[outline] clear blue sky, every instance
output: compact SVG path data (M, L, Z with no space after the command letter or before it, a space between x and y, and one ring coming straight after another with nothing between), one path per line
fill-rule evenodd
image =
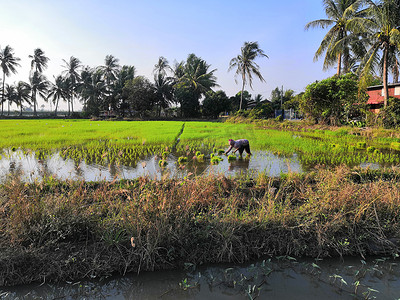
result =
M307 22L325 17L322 1L308 0L267 1L263 0L244 1L228 0L179 1L165 0L130 1L116 0L111 1L65 0L15 0L2 2L0 16L0 47L10 45L14 50L17 57L21 58L18 74L6 79L9 84L19 80L28 81L30 62L29 56L35 48L41 48L50 59L49 68L43 73L54 82L53 76L61 73L64 59L68 60L71 55L79 58L83 64L93 67L103 65L105 56L111 54L119 59L121 65L134 65L138 75L143 75L152 80L152 70L160 55L166 57L170 63L185 60L188 54L193 53L205 60L213 69L217 69L216 76L221 89L231 96L237 93L241 87L240 77L235 84L234 71L228 72L229 61L239 53L244 41L257 41L260 47L270 57L256 60L267 83L261 83L258 79L254 79L253 90L247 88L251 94L262 94L264 98L269 98L272 90L282 86L286 89L292 89L297 93L302 92L309 83L331 76L335 73L334 69L323 72L322 67L322 60L313 63L314 54L327 31L318 29L305 31L304 27Z

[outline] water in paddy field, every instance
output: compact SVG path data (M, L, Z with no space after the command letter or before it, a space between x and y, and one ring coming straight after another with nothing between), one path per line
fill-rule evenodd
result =
M301 172L302 168L298 160L296 155L290 158L280 157L266 151L253 151L253 155L249 157L244 155L242 159L237 154L237 159L233 161L229 162L227 156L220 156L224 159L216 165L212 165L209 159L205 158L203 162L196 162L190 159L188 163L180 165L177 162L178 157L171 153L166 159L167 165L163 168L159 166L159 160L161 159L154 155L143 159L133 166L112 163L107 166L95 163L89 164L84 161L77 162L71 159L63 159L58 152L38 160L34 153L24 154L21 150L13 151L9 150L1 155L0 162L0 181L4 181L10 175L20 175L24 181L32 181L41 179L44 176L52 176L62 179L67 179L91 181L98 181L103 180L110 181L114 179L132 179L142 176L148 176L152 178L159 179L165 176L174 177L184 177L191 173L196 175L207 174L224 174L227 176L231 176L242 173L264 172L268 175L272 176L276 176L282 173L295 172Z
M322 260L300 259L285 256L262 260L252 263L239 265L229 264L196 267L190 264L186 264L186 270L143 272L139 274L130 274L123 276L71 283L53 284L41 283L10 288L0 287L0 299L131 299L169 299L173 300L188 299L292 299L300 300L319 299L329 300L340 299L370 299L395 300L400 298L400 267L396 259L380 258L363 259L354 257L341 259L337 258Z

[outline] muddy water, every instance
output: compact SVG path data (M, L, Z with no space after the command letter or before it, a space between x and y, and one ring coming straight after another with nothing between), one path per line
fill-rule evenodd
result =
M279 257L242 265L221 265L196 268L187 263L187 270L148 272L85 282L54 284L37 284L28 286L11 288L0 288L0 299L170 299L174 300L183 299L313 299L389 299L394 300L400 298L400 267L396 260L381 258L372 258L365 261L360 258L330 259L321 261L311 260L296 260L290 257Z
M191 160L187 163L183 165L177 164L177 157L171 153L167 159L167 167L161 168L158 163L160 159L155 156L151 156L139 161L135 167L113 164L106 166L95 164L88 164L83 161L77 163L71 159L62 159L58 153L51 154L47 159L37 159L34 154L24 154L20 150L15 151L8 151L0 157L0 181L4 181L8 175L19 174L26 181L31 181L39 179L45 175L49 175L57 177L61 179L70 179L91 181L121 179L132 179L141 176L148 176L159 179L165 176L176 177L183 177L190 173L197 174L207 174L211 173L218 174L222 173L228 176L246 172L264 172L270 176L274 176L291 171L300 173L302 169L296 155L290 158L285 158L277 156L265 151L255 151L251 157L245 157L241 158L237 155L237 160L229 162L227 157L223 156L223 160L216 165L212 165L209 159L204 159L204 162L196 162Z

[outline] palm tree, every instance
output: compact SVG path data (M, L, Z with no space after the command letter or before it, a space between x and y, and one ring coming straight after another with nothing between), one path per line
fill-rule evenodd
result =
M108 87L116 78L116 76L120 69L120 65L118 64L119 60L112 55L107 55L105 59L105 64L104 66L100 66L100 70L102 71L105 81Z
M30 87L28 83L21 81L19 81L15 88L16 96L15 94L15 99L17 104L20 108L20 116L22 116L23 102L28 102L26 103L30 104Z
M357 32L364 34L366 42L371 46L361 63L362 77L363 79L377 67L381 70L383 85L384 107L386 107L389 96L388 89L388 75L390 64L394 68L397 62L396 56L400 48L400 1L396 0L386 0L382 1L377 4L370 0L365 0L369 6L367 9L367 17L362 19L358 19L351 22L351 27ZM396 70L394 74L396 77Z
M325 70L334 65L337 64L337 75L340 76L343 63L344 67L344 72L346 73L350 71L350 56L351 42L355 40L353 35L349 35L349 22L352 20L361 16L362 12L359 11L363 3L363 0L323 0L325 11L328 19L321 19L310 22L306 24L305 29L320 27L320 28L324 29L332 26L324 37L314 57L314 61L318 60L326 52L323 67Z
M6 84L5 86L5 90L4 95L6 100L7 98L8 102L8 111L7 115L9 116L10 114L10 104L14 102L15 102L15 86L13 85Z
M214 87L218 86L216 77L214 73L217 69L209 70L210 66L202 59L193 54L189 54L185 63L178 67L176 75L181 76L174 85L174 92L179 100L181 107L181 114L185 114L187 116L196 116L200 110L200 104L199 99Z
M70 96L68 100L68 111L71 103L71 109L73 114L73 98L76 93L77 89L80 79L80 75L79 70L81 67L81 61L77 58L73 56L71 56L69 61L63 60L64 62L64 66L62 66L66 69L62 72L65 76L65 78L69 80L71 88L71 91Z
M17 62L21 59L14 56L14 50L8 44L4 49L0 49L0 66L3 72L2 89L2 97L1 102L2 108L1 115L3 115L4 104L5 98L4 100L5 84L5 76L9 77L11 73L16 73L16 67L21 65Z
M162 56L160 56L158 60L157 64L155 64L153 71L153 73L157 76L160 74L164 76L165 78L167 75L167 71L172 71L172 70L167 59Z
M243 98L243 93L247 80L252 89L252 85L253 73L263 82L265 81L260 72L259 67L254 61L257 57L268 57L263 50L259 48L258 42L245 42L241 49L241 53L236 57L231 59L228 71L233 70L231 69L236 68L236 75L240 75L242 80L241 98L240 101L239 110L241 110Z
M63 76L59 75L55 78L55 83L50 83L50 86L48 90L47 99L51 99L51 100L55 106L55 108L54 115L57 116L57 112L58 108L59 100L62 99L65 101L69 97L68 90L68 82L67 84L68 79L65 79Z
M171 80L165 75L161 72L158 72L160 73L154 75L154 81L156 102L159 106L158 116L160 117L162 108L167 108L172 100L173 96L173 88L171 84Z
M103 79L103 75L101 71L97 69L91 70L87 68L82 73L82 82L79 90L81 96L84 101L84 110L97 116L100 113L100 109L103 103L104 97L106 93L106 85Z
M194 54L190 54L187 59L186 63L184 67L184 74L180 81L183 82L189 86L197 93L199 97L209 91L214 87L218 86L217 79L214 74L217 69L209 70L210 66L202 59L198 57Z
M122 116L124 116L125 108L126 110L126 105L125 101L126 99L125 94L123 91L125 84L128 80L132 80L135 76L136 70L134 66L128 66L124 65L119 71L116 75L116 79L115 80L111 87L112 89L112 94L111 98L113 99L112 105L114 109L119 109Z
M107 55L105 59L105 64L104 66L100 66L99 69L102 73L106 86L107 90L106 91L106 105L110 107L114 105L116 101L113 101L112 92L112 86L115 80L120 69L119 60L112 55Z
M48 64L49 58L45 56L45 54L40 48L36 48L33 55L29 55L29 57L31 60L31 76L32 76L34 71L41 73L47 68Z
M47 99L46 96L47 90L49 83L45 76L44 75L40 73L35 71L30 79L31 100L34 106L34 116L38 115L37 114L36 109L37 102L37 98L36 100L38 93L43 99Z

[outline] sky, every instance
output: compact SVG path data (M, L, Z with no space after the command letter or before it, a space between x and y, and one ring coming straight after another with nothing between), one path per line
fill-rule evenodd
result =
M304 25L313 20L326 18L321 0L290 0L282 1L260 0L241 1L237 0L204 0L200 1L162 0L131 1L125 0L55 0L1 0L0 21L0 47L12 46L15 56L21 59L17 74L6 78L6 83L13 83L21 80L29 82L30 58L36 48L41 48L50 59L48 68L43 73L51 81L63 71L64 60L68 61L71 56L77 57L83 65L93 67L103 65L106 55L112 55L119 59L120 65L135 65L137 75L142 75L152 80L152 71L160 56L165 57L171 63L184 61L191 52L205 60L215 72L219 86L213 90L224 90L229 97L235 95L241 88L240 77L235 81L235 70L228 72L230 60L238 55L244 42L258 42L259 46L269 57L255 59L266 82L253 78L253 88L245 87L252 95L261 94L264 99L269 99L274 88L292 89L297 93L302 92L309 83L335 75L335 68L322 71L322 59L316 62L312 59L327 30L319 29L304 30ZM80 106L76 103L75 108Z

